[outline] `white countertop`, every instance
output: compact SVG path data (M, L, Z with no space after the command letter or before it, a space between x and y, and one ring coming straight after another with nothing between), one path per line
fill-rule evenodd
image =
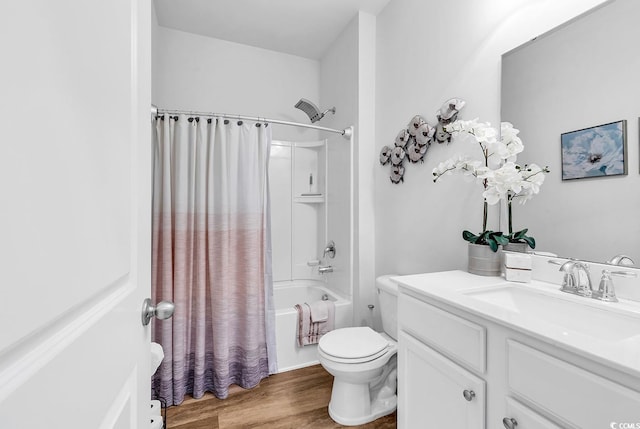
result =
M595 361L637 377L640 376L640 302L621 299L616 303L602 302L597 300L560 292L559 285L535 280L530 283L511 283L500 277L485 277L473 275L462 270L392 277L398 283L401 291L405 290L409 294L423 296L521 332L553 345L584 356ZM598 326L598 335L588 331L594 320L584 320L585 332L573 329L567 329L544 319L545 308L535 318L530 314L521 314L515 309L489 303L465 294L476 290L499 287L507 284L520 288L524 288L549 299L555 298L585 306L600 314L604 311L617 313L628 318L631 332L637 327L637 335L629 335L622 339L611 338L606 334L607 330L606 326Z

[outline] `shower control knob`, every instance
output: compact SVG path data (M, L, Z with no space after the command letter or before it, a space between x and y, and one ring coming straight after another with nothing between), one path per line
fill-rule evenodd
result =
M516 420L514 418L510 418L506 417L503 420L503 424L506 429L514 429L516 428L518 424Z
M476 395L474 391L472 390L464 390L463 393L464 398L468 401L472 401L475 397Z
M168 301L162 301L155 306L151 304L151 299L148 298L144 300L142 310L142 322L143 326L147 326L149 324L152 317L156 317L161 320L163 320L171 318L175 310L175 306L172 302Z

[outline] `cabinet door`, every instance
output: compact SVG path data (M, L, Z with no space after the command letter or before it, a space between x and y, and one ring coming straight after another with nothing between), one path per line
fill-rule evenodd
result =
M398 420L398 427L402 429L425 428L454 428L481 429L485 428L485 382L481 379L451 361L402 330L399 335Z

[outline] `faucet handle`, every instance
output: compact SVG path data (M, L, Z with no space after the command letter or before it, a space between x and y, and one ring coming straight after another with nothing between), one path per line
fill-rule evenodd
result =
M614 288L613 281L611 278L611 271L606 269L602 271L602 275L599 286L598 290L593 293L592 297L596 299L608 302L617 302L618 300L615 294L615 290Z
M323 251L323 258L327 256L328 255L330 259L331 258L335 258L336 252L335 242L332 240L330 240L325 247Z
M625 271L612 271L605 269L602 272L602 276L598 290L593 292L592 297L599 300L609 302L618 302L615 292L612 276L626 277L628 278L637 277L637 274L635 272Z

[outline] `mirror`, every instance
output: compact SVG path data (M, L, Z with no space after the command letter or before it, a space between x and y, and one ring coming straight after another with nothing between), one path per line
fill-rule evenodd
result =
M523 206L514 203L513 212L514 230L529 228L529 232L537 241L536 249L589 261L604 262L619 254L629 255L640 267L640 190L638 125L640 113L640 56L638 52L640 29L636 18L640 15L640 3L636 0L614 0L605 3L561 26L503 55L502 64L501 119L511 123L518 129L526 150L517 158L519 164L534 163L551 168L539 193ZM561 134L626 119L626 140L625 159L628 175L562 180Z

